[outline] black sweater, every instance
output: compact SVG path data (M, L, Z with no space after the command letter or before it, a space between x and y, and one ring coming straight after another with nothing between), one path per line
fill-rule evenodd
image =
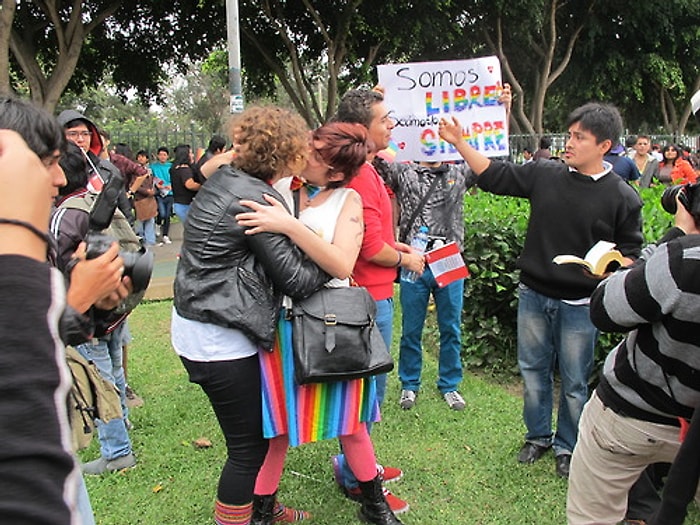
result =
M71 377L65 361L64 347L58 336L58 319L63 309L64 281L59 272L42 263L21 256L3 255L0 259L0 522L17 525L27 524L68 525L73 520L68 498L74 498L78 470L71 451L70 432L66 409Z
M588 276L576 265L556 265L551 261L556 255L571 254L583 257L596 242L603 240L614 242L623 255L636 259L641 250L642 240L641 200L638 194L613 172L609 172L597 180L572 170L558 161L542 160L521 165L495 161L476 179L480 188L493 193L528 198L531 206L529 222L523 250L518 260L522 283L539 293L552 298L573 300L590 296L599 281Z

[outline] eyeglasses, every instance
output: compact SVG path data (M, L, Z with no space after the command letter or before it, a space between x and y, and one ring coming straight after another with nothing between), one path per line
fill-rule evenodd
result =
M90 131L66 131L66 136L70 138L78 138L76 137L88 138L92 136L92 132Z

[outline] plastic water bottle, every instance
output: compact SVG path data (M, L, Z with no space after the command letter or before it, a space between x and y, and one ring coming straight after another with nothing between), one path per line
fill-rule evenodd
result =
M426 226L421 226L411 241L411 248L417 253L423 255L426 251L429 240L428 233L430 229ZM401 271L401 280L407 282L416 282L419 277L419 273L402 268Z

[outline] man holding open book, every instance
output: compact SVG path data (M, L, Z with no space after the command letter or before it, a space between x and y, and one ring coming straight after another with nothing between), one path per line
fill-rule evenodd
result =
M589 318L589 299L599 280L575 264L555 264L552 259L559 254L570 254L582 257L601 239L614 243L628 265L639 255L642 243L641 200L636 192L612 171L612 166L602 158L622 134L622 121L616 107L599 103L589 103L573 111L567 120L568 136L563 162L540 160L523 165L492 161L471 147L463 138L463 128L456 119L442 119L439 126L440 137L455 146L477 176L479 188L498 194L527 198L532 206L523 250L518 260L520 275L518 319L518 360L524 383L524 419L527 431L517 459L522 463L533 463L553 447L557 475L568 478L571 455L576 443L579 417L588 396L588 380L592 370L597 331ZM559 365L561 387L556 432L552 432L553 382L555 362Z

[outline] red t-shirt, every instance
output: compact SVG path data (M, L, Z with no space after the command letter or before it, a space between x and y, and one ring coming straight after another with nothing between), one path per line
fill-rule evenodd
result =
M393 267L386 267L370 262L369 259L379 253L385 243L395 248L391 202L384 182L371 164L365 162L357 176L353 178L348 186L358 192L362 199L365 228L361 250L352 275L359 285L366 287L375 300L381 300L393 297L393 285L397 270Z

